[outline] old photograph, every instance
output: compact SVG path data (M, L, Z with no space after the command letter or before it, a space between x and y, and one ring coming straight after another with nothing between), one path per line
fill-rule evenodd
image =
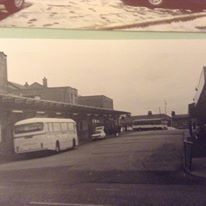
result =
M206 205L206 93L206 58L206 40L103 40L35 39L0 39L0 155L0 206L7 206L135 206L158 205L200 206Z
M2 28L7 27L12 28L16 27L21 28L44 28L82 30L100 30L131 31L162 31L185 32L206 32L206 0L114 0L110 1L102 0L81 0L77 1L71 0L60 0L56 1L52 0L0 0L0 27Z

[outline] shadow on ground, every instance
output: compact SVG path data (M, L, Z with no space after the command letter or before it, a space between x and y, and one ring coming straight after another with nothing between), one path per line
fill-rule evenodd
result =
M35 159L43 158L48 157L54 155L58 155L58 153L54 151L39 151L35 152L26 153L18 154L2 155L0 155L0 164L2 164L15 161L21 161ZM71 150L73 149L66 149L68 150L64 150L59 153L60 154Z
M192 12L200 12L204 10L206 10L206 2L205 5L190 3L189 3L186 1L168 1L161 6L158 8L169 9L177 9L182 11L183 13L185 12L187 13L189 9L191 13ZM151 8L146 1L142 0L122 0L123 3L127 5L139 7L147 7Z
M139 184L162 185L206 185L206 179L204 178L189 175L184 173L180 171L179 172L169 171L122 171L118 170L106 171L99 171L87 170L83 171L77 170L73 170L73 166L72 165L65 167L53 167L52 169L48 167L46 168L37 168L18 170L12 171L14 170L6 171L0 171L0 179L1 183L10 181L14 176L15 172L15 178L19 179L23 179L31 175L34 179L38 179L38 181L47 180L47 181L52 180L49 184L63 184L65 185L87 183L110 184Z

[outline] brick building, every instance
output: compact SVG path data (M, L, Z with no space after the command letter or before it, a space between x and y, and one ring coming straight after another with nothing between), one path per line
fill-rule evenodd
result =
M96 107L109 109L113 109L113 100L110 98L103 95L95 95L91 96L79 96L78 99L78 104L80 105L91 106Z
M8 82L8 92L12 94L14 94L20 96L32 98L45 100L62 102L67 103L73 104L77 104L77 99L78 93L77 89L70 87L48 87L47 79L44 77L42 81L42 84L35 82L34 83L30 85L26 82L25 85L22 85L11 82Z

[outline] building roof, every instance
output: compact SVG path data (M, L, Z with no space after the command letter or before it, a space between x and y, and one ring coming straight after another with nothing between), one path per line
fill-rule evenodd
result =
M0 105L3 110L32 110L37 111L41 110L42 111L59 112L66 113L66 112L71 113L83 113L88 114L88 113L96 115L96 114L105 115L103 114L119 115L126 114L130 114L129 112L121 111L96 107L79 105L75 105L73 104L54 101L42 100L40 100L32 98L23 97L7 94L0 94Z
M24 87L24 89L41 89L45 87L41 84L37 82L36 82L32 83L33 84L26 86L28 87Z
M112 101L112 99L104 95L87 95L89 96L85 95L79 95L78 98L95 98L99 97L100 98L104 98L111 99Z
M8 81L8 86L9 88L20 89L25 89L25 86L20 84Z
M35 82L27 86L19 84L14 82L8 81L8 87L12 89L26 90L30 90L31 88L31 90L35 89L39 90L37 89L44 89L42 88L46 89L45 88L43 85L37 82ZM76 90L78 89L68 86L61 86L59 87L46 87L48 89L63 88L67 89L68 88Z

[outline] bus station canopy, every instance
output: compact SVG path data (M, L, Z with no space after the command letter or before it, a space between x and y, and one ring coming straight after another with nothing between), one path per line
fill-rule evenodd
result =
M68 114L73 113L77 114L106 115L127 115L131 114L129 112L113 110L114 109L108 109L96 107L80 105L76 104L72 104L54 101L42 100L37 99L18 96L7 94L0 94L0 110L10 111L15 110L24 111L29 110L33 111L54 112L59 112Z

